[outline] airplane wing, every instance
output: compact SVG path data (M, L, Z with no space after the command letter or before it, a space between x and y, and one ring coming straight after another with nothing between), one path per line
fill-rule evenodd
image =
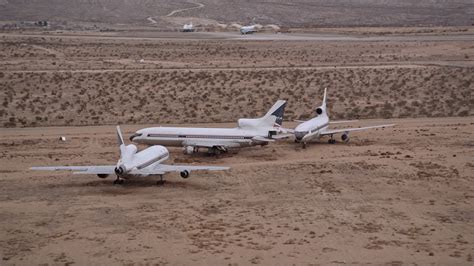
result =
M205 166L183 165L174 165L160 164L155 167L151 169L146 169L148 168L137 170L135 170L130 173L135 174L146 174L150 175L155 174L164 174L168 172L179 172L187 170L188 171L205 170L212 171L227 170L231 168L229 167L209 166Z
M351 123L359 121L360 120L343 120L339 121L330 121L329 124L336 124L347 123Z
M320 133L321 136L328 135L332 135L332 134L348 132L354 131L358 131L376 128L382 128L394 126L396 124L388 124L386 125L368 126L369 127L354 128L336 129L329 129L325 130Z
M53 171L74 171L73 174L114 174L115 165L104 165L100 166L58 166L36 167L30 167L30 170Z
M329 124L335 124L346 123L350 123L360 121L358 120L343 120L339 121L330 121ZM300 123L306 122L307 121L299 120L294 120L295 122Z
M186 140L181 144L184 146L203 147L207 148L218 147L230 148L235 147L240 147L239 143L238 143L231 141L215 141L195 140Z

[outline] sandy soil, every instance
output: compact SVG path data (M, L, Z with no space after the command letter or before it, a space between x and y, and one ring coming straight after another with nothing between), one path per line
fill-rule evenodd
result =
M103 23L111 27L127 25L149 25L163 29L175 27L182 24L185 20L193 20L195 25L231 24L236 22L242 24L256 23L263 24L275 24L288 27L355 26L397 26L472 25L473 21L472 15L474 8L472 1L466 0L447 1L443 0L423 0L413 1L393 0L389 1L371 0L340 0L336 1L318 0L303 0L290 2L282 0L263 1L187 0L172 1L168 0L114 0L80 1L66 2L59 0L44 0L40 1L30 0L16 1L0 0L0 19L22 27L30 21L49 20L51 27L71 28L88 27L101 27Z
M65 173L32 172L27 170L29 166L66 164L73 165L114 163L118 155L113 126L64 127L1 129L0 146L0 256L2 265L56 263L97 264L133 263L186 264L263 264L270 265L307 264L412 264L472 265L474 251L474 210L473 117L460 118L435 118L360 121L357 125L397 122L394 128L361 132L353 135L350 143L328 144L324 141L312 145L304 150L289 140L241 151L217 158L202 155L184 156L179 149L171 149L173 162L232 166L229 172L195 173L186 181L177 175L168 175L166 186L156 187L154 178L132 180L121 186L112 185L113 178L102 179L92 176L75 176ZM145 125L123 125L126 135ZM66 143L56 141L59 136L67 136Z

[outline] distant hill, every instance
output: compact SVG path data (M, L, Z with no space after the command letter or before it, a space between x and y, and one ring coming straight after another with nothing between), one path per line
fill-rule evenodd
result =
M472 25L474 21L474 2L470 0L319 0L299 0L295 1L277 0L256 1L250 0L208 0L186 1L160 0L156 1L148 0L75 0L71 1L57 0L0 0L0 21L14 21L14 22L43 20L65 22L70 24L81 23L95 23L137 25L151 25L162 27L175 26L170 18L182 17L190 19L197 18L218 23L231 23L235 22L243 24L251 23L284 25L290 27L349 26L443 26Z

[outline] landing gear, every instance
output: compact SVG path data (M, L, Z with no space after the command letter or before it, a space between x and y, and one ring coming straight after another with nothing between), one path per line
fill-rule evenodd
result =
M306 142L302 142L302 149L306 149Z
M122 178L117 177L116 181L115 179L113 183L115 185L120 184L120 185L124 183L124 179Z
M221 151L217 148L213 148L213 154L217 156L219 156L221 153Z
M219 156L220 155L223 153L226 153L228 151L225 147L213 146L215 147L208 148L208 154L211 155Z
M331 137L328 141L329 144L335 144L336 142L336 141L333 137L333 135L331 135Z
M163 175L158 175L160 176L160 180L157 181L157 185L159 186L163 186L165 184L165 180L163 180Z

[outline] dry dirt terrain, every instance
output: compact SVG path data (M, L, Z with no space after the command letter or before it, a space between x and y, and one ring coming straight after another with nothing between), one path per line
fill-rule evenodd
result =
M251 23L272 24L289 27L354 26L435 26L461 25L468 26L473 24L474 3L469 0L419 0L415 1L395 0L302 0L295 1L275 0L268 1L235 0L155 0L78 0L72 1L50 0L0 0L0 21L7 21L21 27L29 21L46 20L50 21L53 28L88 28L121 27L133 25L146 25L163 29L172 29L192 19L195 25L229 25L233 23L247 24Z
M474 98L474 28L470 25L472 5L469 1L337 1L312 1L311 8L302 0L289 7L280 1L265 2L249 1L245 11L249 17L241 17L233 10L240 8L236 1L69 1L18 1L0 0L0 24L7 24L0 33L0 265L63 264L144 264L198 265L379 264L412 264L472 265L474 253L474 163ZM115 164L118 154L113 125L121 124L128 135L145 126L170 124L185 125L235 126L237 118L261 116L278 98L288 100L285 121L312 117L326 86L328 90L329 113L333 119L362 119L351 127L394 122L397 127L354 133L351 142L330 145L324 140L303 150L290 140L230 153L217 158L202 154L185 157L179 148L171 148L171 162L231 166L231 170L224 172L195 172L185 180L171 173L164 187L156 186L156 178L142 178L117 186L112 185L113 178L27 171L29 166L54 165ZM261 33L251 36L241 36L229 30L186 34L172 31L182 23L197 18L196 24L241 22L248 23L258 12L257 23L276 23L276 18L304 26L282 34ZM451 27L385 28L315 28L313 16L305 15L322 7L317 3L326 5L323 11L332 16L315 22L330 25L380 25L464 25ZM40 30L22 20L51 20L51 25ZM58 142L59 136L66 136L67 142Z
M474 82L474 29L459 33L453 27L444 33L435 28L436 35L427 35L435 40L426 40L424 33L400 35L412 39L404 40L390 35L381 40L372 40L367 34L381 34L379 30L371 29L355 35L337 35L341 40L317 41L317 35L311 35L315 40L289 40L235 40L219 35L186 35L192 39L179 39L184 33L166 34L153 33L151 38L94 33L32 34L0 33L0 126L9 127L71 125L97 125L123 123L192 123L231 122L242 117L252 117L262 114L278 99L289 100L285 116L288 120L299 119L311 116L315 105L321 101L323 88L328 87L331 114L334 119L469 116L474 115L472 92ZM301 35L288 34L281 36L292 38ZM384 29L388 32L398 29Z
M452 118L403 119L361 121L357 125L396 122L396 127L353 134L351 142L330 145L323 141L303 149L290 140L228 154L218 158L201 155L185 156L177 149L171 149L173 162L232 166L228 172L194 172L190 178L185 180L174 174L167 175L167 183L161 187L155 185L156 178L131 180L122 185L112 185L113 176L103 180L93 176L79 176L66 173L34 172L27 170L29 166L66 164L77 165L114 163L119 155L113 126L25 128L2 129L0 141L0 256L2 265L61 264L107 264L238 265L261 264L267 265L312 264L409 264L472 265L474 252L474 179L473 118ZM126 135L146 125L123 125ZM66 136L67 142L58 142L58 136ZM214 124L209 126L233 126Z

